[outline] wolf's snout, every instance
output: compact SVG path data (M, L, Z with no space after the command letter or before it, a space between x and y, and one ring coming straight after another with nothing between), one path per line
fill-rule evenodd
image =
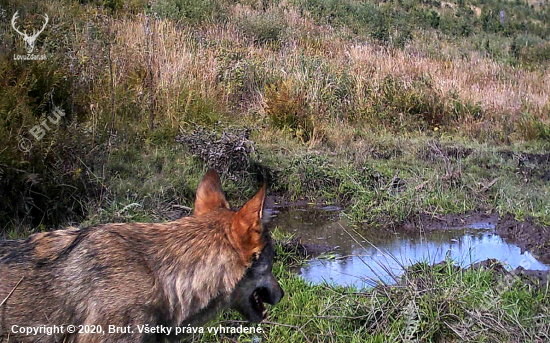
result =
M269 295L266 300L266 302L272 305L275 305L280 302L280 301L284 296L284 292L283 290L276 279L272 274L270 280L270 285L269 289L270 289Z

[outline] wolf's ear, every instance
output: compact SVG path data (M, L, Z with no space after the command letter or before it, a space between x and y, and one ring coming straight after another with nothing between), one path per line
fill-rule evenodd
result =
M205 175L198 187L196 195L194 213L196 216L210 211L217 208L223 208L230 209L229 205L223 193L220 179L217 173L214 169L210 169Z
M233 234L240 243L242 251L248 262L255 255L260 253L263 248L264 242L262 242L263 227L261 221L266 194L266 183L264 183L260 191L243 206L235 215L232 225Z

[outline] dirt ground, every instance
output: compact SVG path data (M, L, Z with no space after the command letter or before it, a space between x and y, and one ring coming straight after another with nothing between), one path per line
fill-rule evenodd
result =
M528 218L526 221L520 222L514 219L513 215L507 214L498 221L496 228L498 234L508 241L512 242L520 247L523 251L527 250L543 263L550 263L550 227L546 227L534 224L532 219Z
M444 229L458 229L467 227L477 223L483 223L489 225L494 225L496 226L499 220L499 216L495 214L488 214L481 212L469 212L464 214L436 216L432 216L428 214L422 214L411 217L405 221L402 225L395 228L396 231L402 231L414 233L423 232L427 232Z

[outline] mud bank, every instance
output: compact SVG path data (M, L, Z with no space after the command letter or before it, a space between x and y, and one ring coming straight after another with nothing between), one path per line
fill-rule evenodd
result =
M517 245L523 250L528 250L539 260L545 263L550 263L550 227L546 227L535 224L532 218L528 218L527 220L520 222L514 219L512 215L508 214L499 219L496 227L497 231L501 236Z
M301 258L309 258L316 257L324 253L327 253L335 250L337 248L334 246L322 245L316 244L302 243L300 237L292 237L291 239L279 241L278 243L285 252L297 254Z
M393 228L394 231L400 231L415 233L430 232L438 230L443 230L467 228L495 228L499 220L499 216L495 214L488 214L480 212L470 212L465 214L454 214L439 216L434 216L427 214L420 214L406 219L403 224Z

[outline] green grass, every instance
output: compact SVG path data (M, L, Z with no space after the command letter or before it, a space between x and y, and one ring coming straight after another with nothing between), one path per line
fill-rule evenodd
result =
M140 147L134 146L129 146L111 151L102 175L96 175L106 186L106 191L100 199L89 205L88 216L80 225L85 226L108 222L159 222L174 219L187 214L188 210L181 210L182 206L187 207L193 207L195 192L200 181L208 169L204 162L188 153L184 146L172 143L168 144L164 142L163 144L146 143ZM233 205L240 206L257 191L259 185L250 178L243 178L235 180L224 178L223 183L224 192Z
M284 193L292 199L303 198L341 203L347 207L346 215L355 222L362 222L370 226L396 224L413 214L422 213L440 214L463 213L471 210L513 213L520 219L530 215L546 225L550 222L550 188L545 179L540 177L548 165L544 163L525 167L518 162L526 146L503 148L453 140L435 140L420 136L416 138L393 136L370 135L365 132L358 145L353 143L336 151L332 149L302 150L282 144L278 150L269 145L269 149L259 150L265 164L274 169L277 176L273 191ZM544 148L536 148L535 152L545 152Z
M357 133L361 140L333 148L328 146L310 150L292 135L264 134L260 131L254 131L251 138L255 143L255 154L252 161L268 171L270 195L279 196L292 201L304 199L311 202L337 203L344 206L346 216L354 222L371 227L399 224L408 217L421 213L437 215L465 213L471 210L514 214L519 220L530 216L543 225L550 225L550 186L545 180L548 163L521 162L528 150L537 153L545 152L546 147L520 144L506 148L463 141L389 135L372 135L365 131ZM174 219L187 213L181 206L192 207L196 188L207 168L205 162L193 155L181 144L175 143L172 133L162 139L114 146L100 166L77 160L77 164L68 176L71 182L87 181L99 189L99 197L86 201L80 200L84 215L77 221L62 221L60 225L89 225L112 222L159 222ZM231 204L237 208L258 189L259 183L254 173L246 173L236 178L222 177L224 190ZM11 238L19 236L46 229L48 225L14 225L5 228Z
M364 137L370 142L364 150L356 146L351 146L335 154L331 149L304 149L294 137L287 140L276 138L277 148L256 132L251 139L257 140L254 161L261 164L271 175L269 181L270 194L293 200L303 199L314 202L337 203L344 206L346 216L353 221L371 227L398 224L411 215L426 213L437 215L465 213L472 210L514 214L519 220L529 216L546 225L550 224L550 186L541 176L547 168L547 164L518 163L526 146L517 146L510 149L462 142L440 142L429 139L388 136ZM116 221L160 221L173 219L179 206L193 207L195 189L207 168L203 161L192 155L181 144L167 143L156 144L151 142L138 147L132 146L112 150L101 174L94 174L105 186L106 191L98 201L90 203L85 221L86 225ZM257 190L259 184L254 174L234 179L222 176L224 189L231 204L238 207ZM82 174L90 172L88 166L82 168ZM543 151L534 147L534 152Z

